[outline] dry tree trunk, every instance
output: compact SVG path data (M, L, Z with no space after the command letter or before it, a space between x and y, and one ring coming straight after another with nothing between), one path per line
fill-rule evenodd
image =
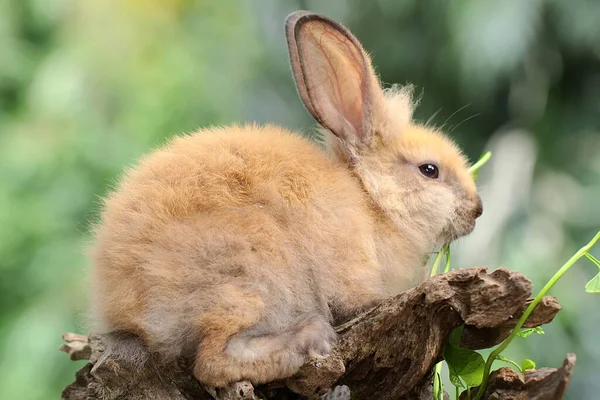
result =
M86 359L90 361L76 374L76 381L64 389L62 398L66 400L167 399L171 400L198 399L238 400L265 399L350 399L374 399L385 400L432 399L432 367L439 361L450 332L459 325L465 324L460 347L475 349L489 348L505 339L529 302L532 288L531 282L523 275L502 268L488 274L485 268L478 267L458 270L433 277L417 287L390 299L336 328L339 340L331 355L324 359L310 361L294 376L284 381L254 387L248 382L241 382L224 389L205 388L192 376L190 360L181 359L175 364L167 364L152 354L142 368L136 368L112 357L99 362L104 347L102 337L67 334L63 336L68 343L60 347L74 360ZM506 367L493 373L485 399L561 399L572 374L575 356L568 355L561 369L542 369L519 374ZM547 296L537 307L524 326L532 327L551 322L561 307L553 297Z

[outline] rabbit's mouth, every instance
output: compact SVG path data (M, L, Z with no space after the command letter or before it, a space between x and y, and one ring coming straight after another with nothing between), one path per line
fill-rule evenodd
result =
M442 232L441 238L444 243L448 243L466 235L470 234L474 229L476 225L476 218L471 215L467 215L467 213L462 214L464 215L459 215L452 221L448 224Z
M446 239L452 241L469 234L473 231L476 225L476 220L483 214L483 206L480 197L476 196L473 200L463 203L467 205L456 210L454 218L449 223L444 230L444 233L448 236L443 239Z

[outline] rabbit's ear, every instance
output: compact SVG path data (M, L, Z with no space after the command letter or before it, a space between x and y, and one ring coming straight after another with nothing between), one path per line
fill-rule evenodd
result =
M288 15L285 26L292 70L299 93L307 109L320 124L331 131L343 141L347 147L356 148L366 145L370 142L373 134L373 122L376 118L375 113L380 110L383 99L383 93L368 56L356 38L342 25L324 16L303 11L299 11Z

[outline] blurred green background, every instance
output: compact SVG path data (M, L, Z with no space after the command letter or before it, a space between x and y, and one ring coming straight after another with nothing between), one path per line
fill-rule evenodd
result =
M99 198L114 184L122 169L172 135L210 125L246 121L273 122L307 132L312 123L298 99L289 71L282 21L294 9L308 9L324 13L345 23L367 47L384 82L415 83L422 99L415 118L445 127L475 160L483 150L491 150L495 154L478 178L486 210L474 233L454 246L454 266L505 266L526 273L539 289L558 267L600 228L600 2L593 0L420 1L416 0L337 1L199 0L0 0L0 399L56 399L83 363L74 363L57 350L63 330L85 333L87 262L84 251L90 224L97 216ZM600 393L599 296L586 295L582 287L597 271L593 265L582 260L553 291L565 309L542 336L520 339L507 354L518 360L531 357L541 366L559 366L566 352L577 352L578 360L568 399L593 399Z

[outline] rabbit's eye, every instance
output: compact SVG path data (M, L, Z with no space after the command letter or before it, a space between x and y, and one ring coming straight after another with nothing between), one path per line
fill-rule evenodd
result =
M429 164L424 164L419 166L419 169L422 174L426 177L433 179L437 179L439 176L439 170L437 166L433 164L427 163Z

